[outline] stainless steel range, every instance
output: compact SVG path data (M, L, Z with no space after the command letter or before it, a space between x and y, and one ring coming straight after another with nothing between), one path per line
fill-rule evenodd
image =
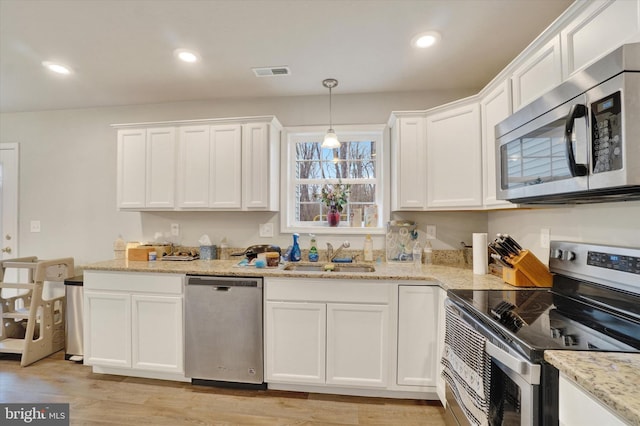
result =
M544 350L555 349L640 353L640 249L570 242L551 242L549 269L555 274L552 289L516 289L507 291L489 290L484 291L450 290L446 307L447 325L444 363L444 374L447 381L447 422L456 425L479 424L532 425L558 425L558 371L543 360Z

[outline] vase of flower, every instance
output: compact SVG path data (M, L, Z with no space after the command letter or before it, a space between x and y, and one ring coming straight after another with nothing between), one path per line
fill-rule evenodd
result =
M340 221L340 213L334 203L329 208L327 215L328 226L334 227L338 226Z
M344 184L340 181L336 183L324 185L321 190L320 197L323 203L328 207L327 218L328 225L332 227L336 227L339 225L341 213L347 205L350 192L350 185Z

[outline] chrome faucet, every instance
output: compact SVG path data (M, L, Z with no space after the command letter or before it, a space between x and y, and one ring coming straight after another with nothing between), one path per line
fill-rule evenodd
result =
M349 241L344 241L338 249L334 251L333 245L327 242L327 255L328 261L333 262L336 257L340 252L342 249L351 247Z

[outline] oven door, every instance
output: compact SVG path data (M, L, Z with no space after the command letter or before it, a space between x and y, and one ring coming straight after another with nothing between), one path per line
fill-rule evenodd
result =
M540 395L541 383L541 366L531 362L514 350L509 348L504 340L492 330L449 299L445 303L447 309L463 320L468 325L486 338L485 351L491 357L492 371L491 412L498 413L492 416L496 423L504 425L532 426L542 424L541 417ZM462 406L456 399L450 387L446 387L446 401L447 405L445 417L448 425L462 426L471 424L464 415Z
M582 95L546 113L499 138L497 146L497 198L505 200L517 200L543 196L585 191L588 187L588 114L585 95Z

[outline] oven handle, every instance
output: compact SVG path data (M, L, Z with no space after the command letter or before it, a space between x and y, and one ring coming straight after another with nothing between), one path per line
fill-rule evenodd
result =
M587 112L585 105L579 104L573 104L565 121L565 128L564 139L566 148L568 167L573 177L580 176L585 176L587 173L587 166L584 164L580 164L576 163L571 137L573 133L576 118L585 117Z
M504 351L489 341L487 340L485 344L485 351L494 359L498 361L518 374L523 375L527 374L529 371L530 364L526 361L520 359Z

